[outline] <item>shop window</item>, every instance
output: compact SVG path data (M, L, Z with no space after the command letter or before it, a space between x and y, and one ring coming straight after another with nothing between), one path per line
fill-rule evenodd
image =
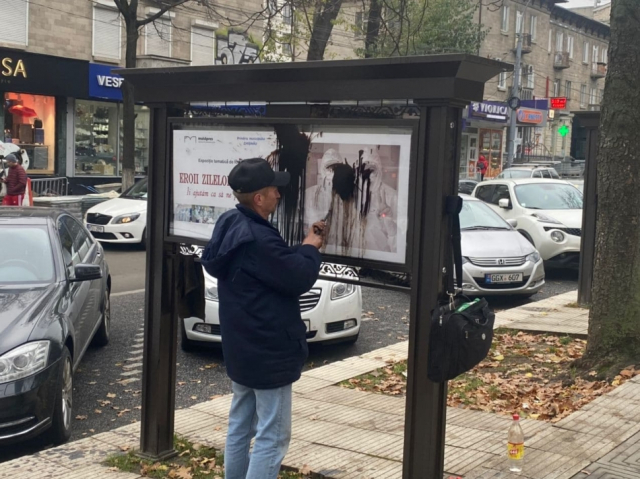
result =
M27 30L29 5L28 1L22 0L2 0L0 3L0 17L2 20L2 28L0 28L0 42L14 45L27 46L28 40Z
M93 55L95 56L119 60L121 57L121 23L119 11L115 9L102 8L94 7L93 36Z
M151 55L155 55L167 57L171 57L172 48L171 50L172 31L171 20L167 18L160 18L145 26L145 34L146 54Z
M119 105L116 103L76 100L75 127L75 174L102 175L114 175L118 173L117 157L119 137L118 132Z
M123 146L123 131L122 104L116 103L94 101L76 100L75 127L75 175L113 176L120 175L122 168ZM134 151L135 171L136 175L146 175L148 170L149 148L149 131L150 113L147 107L135 106L135 147Z
M484 156L489 164L487 172L485 176L489 178L497 176L502 170L502 140L503 134L502 130L497 130L481 129L479 134L480 150L479 154Z
M56 130L55 125L55 97L18 93L5 93L3 105L4 109L4 142L17 144L25 150L29 158L28 168L30 172L39 173L53 173L54 167L55 141Z
M191 65L213 65L215 61L214 32L212 29L194 26L192 26L191 35Z

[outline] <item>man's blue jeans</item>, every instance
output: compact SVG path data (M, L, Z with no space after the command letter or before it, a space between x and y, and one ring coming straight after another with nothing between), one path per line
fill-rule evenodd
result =
M225 479L277 479L281 463L288 449L291 436L292 385L274 389L251 389L233 382L232 387L234 394L229 415L229 424L225 450ZM251 456L249 453L251 440L255 435L255 441Z

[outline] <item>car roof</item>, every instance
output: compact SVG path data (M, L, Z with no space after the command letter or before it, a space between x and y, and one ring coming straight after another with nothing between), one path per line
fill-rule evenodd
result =
M0 207L0 220L13 219L20 220L19 223L42 224L46 224L48 219L55 220L63 213L70 214L61 209L41 207L10 207Z
M497 184L495 183L505 184L505 183L514 185L531 184L571 184L565 180L542 178L527 178L517 179L505 178L503 179L488 180L478 184L478 187L482 186L486 184Z
M480 200L470 195L466 194L459 194L459 195L463 200L464 201L480 201Z

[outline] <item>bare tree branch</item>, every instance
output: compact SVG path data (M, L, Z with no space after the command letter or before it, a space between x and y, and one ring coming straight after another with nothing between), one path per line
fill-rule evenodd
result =
M161 17L170 10L175 8L192 0L178 0L175 4L167 5L159 9L159 11L142 20L136 20L136 24L138 28L155 21L156 20ZM132 0L132 5L135 0Z

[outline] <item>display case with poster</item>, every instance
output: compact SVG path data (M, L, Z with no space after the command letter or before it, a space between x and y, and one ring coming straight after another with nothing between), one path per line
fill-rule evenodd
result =
M289 244L298 244L315 221L326 220L324 260L339 259L340 263L359 266L379 263L396 270L405 270L409 261L407 242L411 184L412 144L416 122L410 120L404 121L361 120L357 122L341 120L275 120L261 119L239 120L221 119L208 121L176 119L172 123L172 218L169 235L179 241L196 240L203 242L210 238L217 218L237 203L228 182L228 174L235 165L244 159L258 157L267 159L274 168L291 173L291 184L281 189L281 201L272 221Z
M502 146L503 130L486 129L480 129L479 135L480 137L480 154L484 155L489 165L485 178L493 178L502 172Z

